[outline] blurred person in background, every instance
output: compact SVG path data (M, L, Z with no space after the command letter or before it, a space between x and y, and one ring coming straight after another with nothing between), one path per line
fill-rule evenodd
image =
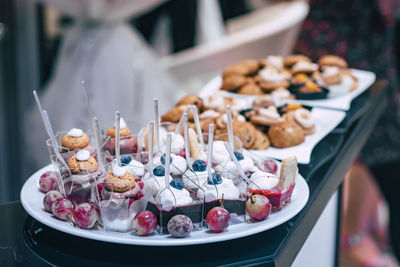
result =
M345 0L326 1L320 0L310 0L310 13L303 26L296 48L296 52L304 54L314 59L327 54L334 54L345 58L352 67L376 72L377 78L383 78L388 80L388 100L387 107L361 153L360 158L351 167L345 177L344 184L341 242L341 266L398 266L397 261L387 253L388 236L385 218L385 203L377 186L377 182L390 208L390 226L391 240L396 256L400 257L400 223L399 210L396 204L400 204L400 194L395 186L400 170L400 94L395 57L400 52L395 50L395 11L398 4L393 0L376 0L372 1L358 0L349 1Z

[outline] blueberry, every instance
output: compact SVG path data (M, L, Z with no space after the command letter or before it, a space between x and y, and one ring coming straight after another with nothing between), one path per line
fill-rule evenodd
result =
M184 185L182 181L180 180L175 179L171 181L170 184L170 185L176 189L181 190L184 188Z
M234 156L235 155L237 160L239 161L244 159L244 157L242 153L238 152L234 152Z
M128 165L131 161L132 160L130 156L124 156L122 157L121 158L121 162L122 166L124 166Z
M209 178L208 180L208 184L212 185L213 184L215 185L220 184L222 183L222 179L220 175L216 173L212 173L212 182Z
M165 170L163 166L158 166L154 168L153 172L155 176L165 176Z
M164 164L165 164L166 160L164 159L166 159L166 155L164 154L163 154L160 159L161 163ZM172 163L172 157L170 157L170 163Z
M193 170L196 171L205 171L207 166L206 167L206 163L202 160L195 160L192 165Z

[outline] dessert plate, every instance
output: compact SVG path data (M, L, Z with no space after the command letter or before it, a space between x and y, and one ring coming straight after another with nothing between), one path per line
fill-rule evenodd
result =
M268 219L258 223L249 222L237 223L230 225L228 229L222 233L216 234L208 230L196 231L192 232L189 237L181 239L172 238L168 235L163 236L156 234L146 237L141 237L131 233L108 232L103 230L85 230L76 228L70 223L60 221L56 219L49 213L44 211L42 202L44 194L38 190L38 182L41 174L49 170L53 170L53 166L48 165L35 173L26 181L21 191L20 197L23 207L33 218L50 227L63 232L85 238L102 241L123 244L151 246L175 246L192 245L217 242L239 238L265 231L284 223L292 218L300 212L307 202L309 197L309 189L307 184L303 177L299 174L296 179L296 185L292 195L292 202L288 205L284 206L282 210L271 214Z
M341 121L345 118L346 114L344 111L334 110L330 109L326 109L314 107L311 112L315 120L315 133L310 135L306 136L304 142L296 146L285 148L277 148L271 147L265 150L249 150L254 154L261 157L270 157L282 160L288 157L293 155L297 157L299 163L304 164L309 164L312 152L312 151L317 144L327 135L340 124Z
M376 75L372 72L354 69L350 69L353 75L358 78L358 86L353 92L340 95L333 97L329 97L325 99L313 100L287 100L286 103L297 103L310 106L329 108L343 110L348 111L350 108L352 100L369 88L373 83L376 79ZM222 84L222 77L219 75L207 83L200 92L198 95L204 99L207 98L217 91L218 91ZM232 96L236 99L244 100L250 107L255 97L255 96L242 95L234 93L230 93L225 91L220 91L228 96Z

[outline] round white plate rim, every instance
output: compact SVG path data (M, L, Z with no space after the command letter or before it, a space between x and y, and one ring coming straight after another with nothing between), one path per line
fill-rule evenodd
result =
M150 239L147 237L140 237L130 233L112 233L104 231L94 230L85 230L73 227L70 223L62 222L54 218L42 209L38 210L33 207L30 203L30 192L34 191L41 195L40 203L44 195L37 189L37 183L41 173L53 169L53 166L49 165L34 173L25 183L21 191L20 198L24 209L36 220L52 228L65 233L94 240L121 244L151 246L172 246L195 245L209 243L220 242L244 237L265 231L275 227L289 220L298 214L303 208L307 202L309 197L309 191L308 184L300 174L297 176L296 185L292 198L292 203L282 208L292 210L285 218L275 219L272 223L268 217L265 221L254 223L246 223L229 226L228 230L219 234L207 233L206 239L204 236L196 237L192 237L180 239L171 238L167 236L156 236L160 239ZM232 233L229 229L243 226L244 224L253 225L242 231ZM299 201L297 205L294 205L293 200Z

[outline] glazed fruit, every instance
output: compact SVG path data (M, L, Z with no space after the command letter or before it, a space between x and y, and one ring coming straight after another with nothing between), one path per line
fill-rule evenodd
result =
M216 233L220 233L224 231L229 225L230 217L230 215L228 211L222 207L213 207L208 213L206 217L206 221L207 225L212 231Z
M131 161L132 160L130 156L124 156L122 157L121 158L121 162L122 166L124 166L128 165Z
M45 210L51 213L52 213L52 205L54 201L60 198L63 198L63 196L59 191L53 190L48 192L47 192L44 198L43 199L43 205Z
M265 219L269 216L271 209L271 205L269 199L263 195L252 195L246 202L246 210L248 214L251 218L252 219L256 221L261 221Z
M53 202L52 207L52 212L54 216L58 219L63 221L67 221L73 213L75 209L75 207L74 203L69 200L65 198L59 198Z
M164 176L165 174L165 168L162 166L158 166L156 167L155 167L153 171L154 175L159 176Z
M222 183L222 179L220 175L217 173L212 173L212 182L209 178L208 180L208 184L212 184L217 185Z
M205 171L207 166L206 165L205 161L201 160L195 160L192 165L193 170L196 171L200 172L201 171Z
M153 233L157 226L157 217L150 211L145 210L136 214L133 221L133 228L137 235L142 236L148 236L149 234Z
M191 219L188 216L179 214L172 217L169 221L167 225L167 228L170 234L174 237L182 238L188 236L191 232L193 228L193 224Z
M58 173L53 171L48 171L44 173L43 173L40 178L39 181L39 187L42 192L46 193L50 191L51 190L57 190L58 188L57 179Z
M89 203L83 203L78 205L72 215L75 225L83 229L90 229L94 226L98 219L98 215L94 205L93 205Z
M165 154L161 156L160 160L162 164L165 164L166 160L165 161L166 157ZM172 163L172 157L170 157L170 163Z
M180 180L175 179L171 181L170 184L170 185L176 189L181 190L184 188L184 183Z

